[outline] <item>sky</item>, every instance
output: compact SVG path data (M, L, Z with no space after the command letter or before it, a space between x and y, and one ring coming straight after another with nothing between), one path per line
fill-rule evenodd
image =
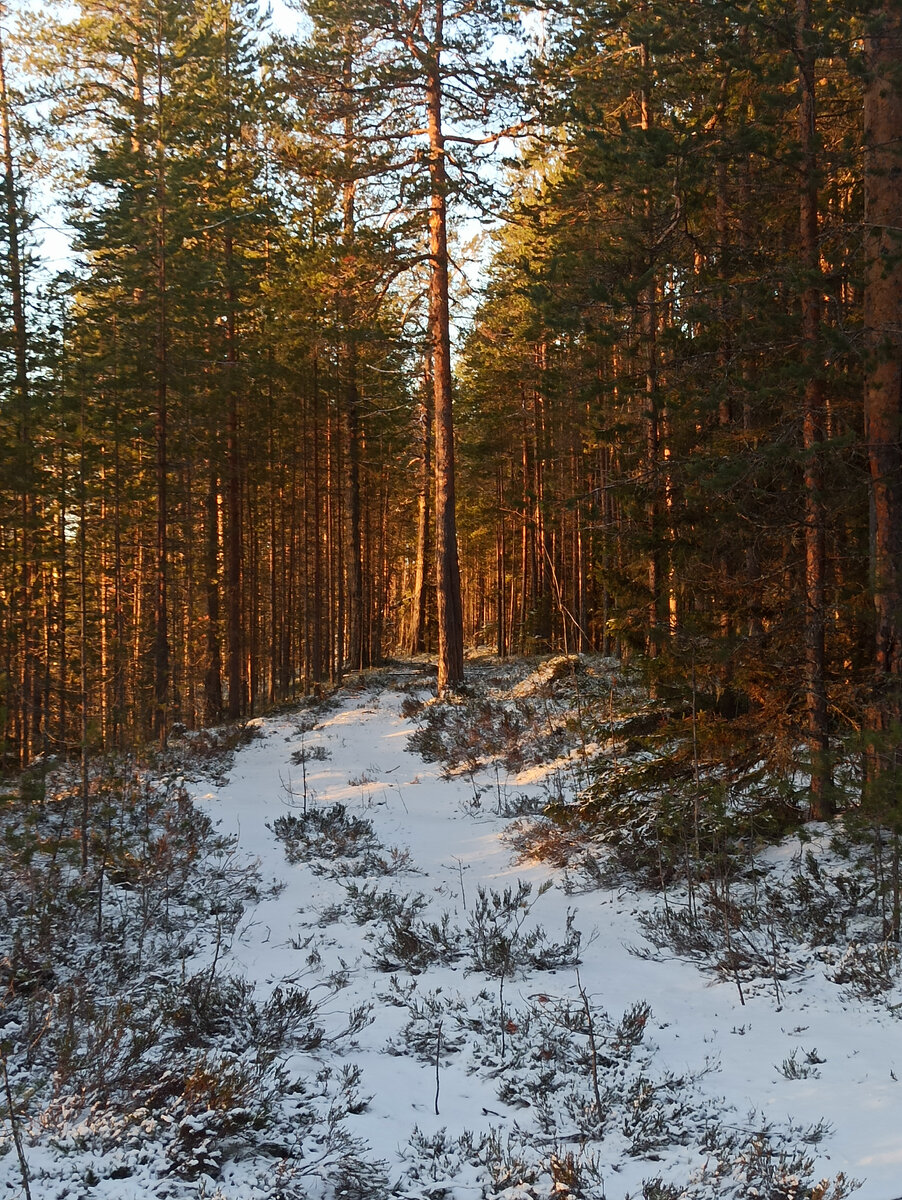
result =
M301 16L296 9L292 9L282 0L271 0L272 20L274 28L283 33L291 33L296 29L301 20Z

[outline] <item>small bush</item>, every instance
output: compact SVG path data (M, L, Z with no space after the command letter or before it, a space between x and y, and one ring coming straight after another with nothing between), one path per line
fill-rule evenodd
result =
M357 925L362 925L375 921L388 922L410 922L427 906L428 900L421 894L403 895L393 891L379 891L375 885L360 884L350 881L344 884L346 901L326 911L328 915L324 914L324 919L335 922L347 913Z
M378 782L378 772L373 768L362 771L359 775L348 778L348 785L352 787L363 787Z
M505 835L517 853L520 862L529 860L545 862L556 868L578 867L585 857L587 833L585 828L575 825L568 826L548 819L515 821Z
M464 953L460 931L451 924L449 914L445 913L438 922L421 921L406 910L389 919L374 941L372 956L375 966L382 971L406 970L416 974L432 965L447 965L458 961Z
M301 766L311 762L321 762L328 761L331 757L331 752L327 747L321 745L307 746L292 752L291 761L293 765Z
M809 1051L805 1054L803 1059L799 1059L800 1049L796 1048L788 1057L784 1059L779 1069L782 1075L788 1080L801 1080L821 1077L816 1067L826 1060L819 1057L816 1050Z
M413 695L407 695L402 702L400 709L401 714L404 718L409 720L418 716L422 711L424 707L424 701L417 696Z
M873 999L893 988L900 978L900 946L890 943L863 944L854 942L848 945L831 976L834 982L846 985L861 999Z
M501 893L479 887L475 906L469 918L467 932L472 968L494 976L511 976L519 969L552 970L577 964L581 936L573 927L573 914L568 912L565 939L562 943L550 943L542 927L527 930L524 926L537 899L550 887L550 883L543 886L531 902L532 885L520 880L516 888L507 887Z
M203 1174L214 1178L218 1177L231 1143L245 1140L250 1132L265 1127L268 1110L275 1098L271 1082L259 1065L234 1057L211 1054L194 1059L183 1076L173 1072L164 1072L156 1097L167 1094L167 1117L172 1121L175 1133L167 1151L174 1173L193 1180Z
M428 761L442 762L449 773L460 769L475 770L487 760L495 759L510 772L517 772L530 763L544 763L561 755L584 741L584 732L579 722L574 725L569 716L570 699L558 706L548 700L549 691L540 705L518 693L514 687L501 697L462 695L428 704L408 714L418 720L419 726L408 740L408 748Z
M292 863L347 858L369 851L377 851L380 847L371 823L363 818L348 815L345 805L336 804L324 809L311 808L305 815L286 814L273 821L272 832L284 843L287 860Z
M675 1185L666 1183L659 1177L652 1180L643 1181L641 1200L680 1200L685 1195L685 1191Z

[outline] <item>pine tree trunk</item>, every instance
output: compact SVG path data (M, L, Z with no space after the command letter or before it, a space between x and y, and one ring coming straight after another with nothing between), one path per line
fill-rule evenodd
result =
M122 490L121 431L120 412L117 404L114 416L113 534L113 603L114 607L113 630L113 685L112 689L114 710L113 731L116 746L121 744L123 732L127 724L126 697L127 658L125 624L125 604L123 574L122 518Z
M228 717L233 720L241 716L247 702L244 670L245 631L242 598L242 515L240 425L239 417L237 300L232 216L228 211L223 242L226 289L226 352L225 377L228 419L227 434L227 486L226 495L227 539L226 572L228 669ZM232 97L231 92L231 27L228 14L226 19L225 74L227 114L226 120L224 169L226 185L230 188L233 169ZM248 685L254 686L248 674Z
M19 760L24 766L31 757L35 732L40 722L39 707L36 703L37 673L33 626L34 576L32 537L34 530L33 461L28 360L28 338L24 302L24 287L21 254L21 218L16 190L10 116L10 104L6 80L3 40L0 33L0 126L2 130L6 237L7 241L8 283L12 308L18 453L18 469L20 484L18 503L21 526L21 553L19 587L16 601L21 649L21 670L19 678Z
M237 344L234 296L230 286L229 307L227 318L227 360L225 366L225 377L227 408L226 552L227 664L228 688L227 716L231 719L240 718L244 705L242 604L241 599L242 559L240 439L237 381L235 377L237 368ZM231 239L227 238L226 262L231 266Z
M343 678L346 655L345 650L347 643L347 602L346 549L347 498L340 481L345 478L346 466L346 447L339 427L335 442L335 474L339 484L335 490L334 506L335 512L334 545L336 572L335 618L334 644L335 648L335 678L338 682Z
M650 658L656 658L661 648L661 601L664 575L659 540L660 506L660 436L658 402L657 291L656 279L653 274L642 295L641 332L643 342L645 387L644 393L645 465L648 493L646 512L649 539L648 570L648 587L649 591L647 651ZM640 94L640 128L646 132L652 129L650 94L651 61L648 43L642 42L640 46L640 62L646 81ZM653 230L652 198L646 193L644 217L651 265ZM647 3L640 4L640 13L646 15Z
M406 643L406 651L412 655L422 652L425 648L430 511L430 492L432 484L432 409L428 392L432 382L431 369L427 366L425 383L427 392L422 405L421 419L422 435L421 442L422 450L414 576L410 618Z
M354 672L372 664L364 649L364 602L361 519L359 394L357 375L357 343L352 326L351 304L346 300L343 315L345 330L344 361L344 392L347 429L348 591L348 668ZM350 160L345 163L346 178L343 194L343 241L346 254L352 254L356 231L355 203L356 199L356 181L353 177L353 166ZM349 112L345 119L345 134L349 156L352 152L354 137L354 115ZM345 55L344 69L345 86L350 95L353 83L353 59L350 53Z
M496 480L497 521L496 528L496 560L495 564L496 582L496 652L501 659L507 654L507 634L505 589L506 571L506 553L503 478L503 469L499 464Z
M156 54L157 73L156 102L157 133L156 146L156 178L155 249L157 321L155 355L156 362L155 463L156 505L154 636L153 661L154 694L153 733L160 742L165 741L169 711L170 677L171 673L168 616L168 461L167 438L168 414L168 336L166 235L167 227L166 163L163 121L164 95L162 65L162 34L158 27Z
M331 408L327 407L326 422L326 459L327 475L325 489L325 553L327 580L326 645L326 672L331 683L336 680L336 654L335 633L336 629L337 569L341 571L341 564L336 564L335 551L335 497L336 493L335 450L336 443L341 437L340 415L338 421L338 433L336 437L336 422ZM344 651L342 646L338 648L339 655Z
M67 640L68 610L68 575L67 530L68 504L66 463L67 459L65 446L61 442L59 448L59 494L57 587L58 655L58 688L57 743L64 754L68 736L68 644Z
M450 348L449 268L447 242L447 180L442 119L442 86L440 68L443 33L443 0L434 0L435 25L433 50L428 63L427 88L427 119L430 155L430 198L429 221L430 249L429 337L432 350L435 420L435 480L438 647L438 693L455 688L464 679L462 606L456 523L454 442L452 403L452 376Z
M80 768L81 802L80 825L81 859L82 875L87 874L89 864L90 818L89 773L89 706L87 577L88 567L87 544L87 482L85 428L85 395L81 393L81 424L79 467L79 515L78 538L79 586L80 730Z
M359 397L357 378L357 351L353 340L349 335L345 353L345 407L347 426L347 466L348 584L347 588L348 660L349 670L359 670L370 665L365 656L363 631L364 617L364 591L363 587L361 519Z
M280 642L279 627L279 605L278 568L283 556L277 552L277 481L281 469L276 457L271 368L272 350L267 350L268 368L267 384L268 440L268 466L269 582L269 685L267 697L270 706L282 698L279 693L279 646ZM282 541L282 550L286 549Z
M896 0L886 0L874 12L865 47L868 73L864 109L865 151L865 265L864 322L868 356L865 389L865 423L870 473L873 518L872 579L876 620L874 728L885 731L902 719L902 233L902 83L899 76L902 57L902 8ZM871 774L878 774L897 757L888 758L877 748L870 764Z
M209 725L219 724L223 717L222 667L220 643L219 527L218 488L218 477L215 469L211 469L207 490L205 530L206 552L205 572L206 576L206 667L204 679L204 722Z
M816 54L812 39L810 0L797 0L797 49L800 97L799 112L799 135L802 169L800 196L800 248L807 281L802 297L803 334L808 362L803 411L805 510L805 580L806 602L804 627L807 725L809 753L811 760L810 804L812 816L820 821L834 815L828 754L829 749L825 665L825 625L826 523L823 490L822 448L824 437L825 390L820 345L821 307L818 182L816 152L816 106L815 83Z
M315 684L323 681L323 602L321 503L320 439L321 432L320 423L319 402L320 396L318 355L314 351L312 403L313 430L312 439L313 461L313 581L311 634L312 638L312 679Z

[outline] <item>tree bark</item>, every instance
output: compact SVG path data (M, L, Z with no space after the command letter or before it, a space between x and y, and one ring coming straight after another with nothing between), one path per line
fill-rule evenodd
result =
M17 603L21 643L21 671L19 679L19 759L23 766L29 761L40 724L39 704L37 700L38 665L35 656L33 611L34 573L32 535L35 522L33 483L33 466L28 359L28 338L24 301L24 285L21 252L21 217L16 189L10 115L10 103L6 79L3 40L0 34L0 125L2 129L5 213L8 274L13 323L17 437L19 449L19 467L21 481L18 503L21 526L21 560ZM0 5L0 15L5 15L5 5Z
M644 392L645 469L648 493L646 516L649 538L647 574L649 595L648 614L649 627L646 642L648 656L655 659L660 652L662 636L661 601L664 572L660 544L660 448L657 327L657 281L653 272L653 212L651 196L646 188L644 217L649 248L649 281L641 296L641 332L643 345L645 386ZM644 78L639 98L641 130L648 133L652 127L650 91L651 85L651 60L648 42L640 43L640 63ZM642 2L640 10L644 17L648 5Z
M81 807L80 818L81 868L83 877L87 875L89 863L90 820L89 765L89 704L87 578L88 566L87 543L87 489L85 397L82 387L80 402L79 479L78 501L79 505L78 544L79 578L80 746L80 777Z
M220 629L219 530L218 477L214 467L210 472L206 501L206 585L205 589L206 609L206 669L204 679L204 720L207 725L217 725L223 717L222 665L220 643Z
M796 0L799 93L799 141L801 156L800 203L800 248L806 283L802 295L802 328L807 364L803 413L805 513L805 583L806 601L804 627L807 734L811 762L810 803L812 817L820 821L835 815L828 755L829 748L825 662L826 562L826 520L823 493L822 451L824 438L825 388L820 338L822 317L819 242L819 215L815 77L816 55L811 24L811 0Z
M496 559L495 563L496 585L496 652L501 659L507 654L507 639L505 583L506 579L506 552L503 477L503 468L499 465L496 476L496 499L498 508L496 530Z
M462 606L456 523L454 443L450 343L449 272L447 241L447 179L442 118L441 56L443 35L443 0L434 0L434 38L427 66L427 120L430 156L430 197L429 220L430 250L429 333L432 354L435 419L435 479L438 651L438 690L440 694L459 685L464 679Z
M323 598L322 529L322 496L320 446L321 440L319 366L318 351L314 350L312 385L312 415L313 491L312 504L313 526L313 579L311 641L311 673L314 684L321 683L324 677L323 664Z
M422 405L422 451L420 491L418 501L417 537L414 582L406 646L408 653L417 654L425 649L425 638L427 607L427 570L430 516L430 490L432 482L432 409L428 390L432 384L431 368L427 365L425 384L427 392Z
M902 718L902 232L902 78L902 7L897 0L886 0L874 10L865 45L868 74L864 105L865 159L865 267L864 322L868 358L864 402L873 517L872 580L876 621L874 706L872 723L877 731L887 731ZM878 774L899 757L876 748L870 759L871 774Z
M246 690L244 668L245 634L242 599L242 569L243 565L240 422L239 418L237 301L235 275L233 221L229 210L223 240L226 287L226 346L225 383L227 402L226 581L227 631L228 718L235 719L241 716L246 704ZM225 181L229 194L228 204L231 209L231 185L233 148L231 80L231 27L227 16L225 56L225 82L228 90L225 141Z
M153 664L154 686L153 733L161 743L165 741L168 718L171 667L168 622L168 466L167 439L168 407L168 355L167 258L166 251L167 217L166 165L163 118L164 95L162 53L162 30L158 22L156 46L156 179L155 252L157 321L155 355L156 362L155 463L156 498L156 561Z
M226 567L228 717L233 720L241 716L244 704L243 655L243 630L241 592L242 565L240 433L237 390L235 376L237 369L237 337L234 292L230 281L227 320L227 356L225 366L227 406ZM227 272L231 273L232 257L231 237L226 237Z
M371 665L364 649L364 601L361 521L359 391L357 373L358 354L355 333L352 327L352 304L347 296L343 304L344 343L344 391L347 434L348 584L348 668L355 671ZM349 51L345 57L343 75L349 106L344 125L347 148L343 194L343 243L346 256L353 254L356 231L356 180L353 174L352 148L354 141L354 119L350 107L353 84L353 58Z

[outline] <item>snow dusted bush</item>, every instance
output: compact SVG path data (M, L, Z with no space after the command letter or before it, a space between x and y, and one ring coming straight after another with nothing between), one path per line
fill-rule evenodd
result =
M584 666L577 657L557 658L547 660L525 678L519 678L530 664L527 660L507 665L507 674L492 680L471 668L471 683L463 693L405 710L405 714L420 723L409 739L408 748L428 761L442 762L448 772L476 769L492 759L513 773L530 764L543 763L564 754L585 740L585 730L574 712L574 696L568 684L578 669L585 680Z
M427 898L420 893L406 895L402 892L381 890L374 884L358 883L353 880L347 880L342 883L346 897L345 901L330 906L322 912L322 923L337 922L347 915L356 925L364 925L373 922L389 923L394 922L409 923L428 905Z
M808 1148L822 1139L828 1131L823 1125L804 1128L791 1124L783 1128L772 1124L751 1113L745 1125L737 1127L719 1123L712 1127L706 1142L707 1157L703 1166L693 1174L688 1183L679 1193L680 1200L799 1200L846 1200L861 1184L840 1172L833 1180L817 1177Z
M154 752L149 761L155 775L176 774L196 778L202 774L221 781L225 779L236 751L262 736L257 722L238 722L220 726L190 730L177 723L171 730L164 748Z
M568 912L564 942L550 943L542 927L527 928L526 923L536 901L551 888L550 880L540 888L534 900L530 901L532 885L519 879L516 889L508 886L501 893L480 886L477 891L477 902L468 922L467 935L472 969L494 976L512 977L520 967L527 970L553 970L578 963L581 935L573 926L574 913Z
M299 749L292 752L291 757L291 761L293 765L302 766L310 762L323 762L328 761L331 756L331 752L325 746L319 745L304 746Z
M0 1048L15 1108L8 1118L22 1134L24 1152L40 1138L79 1171L81 1184L112 1178L214 1178L230 1160L263 1143L285 1146L321 1121L320 1143L336 1148L328 1170L350 1170L341 1150L344 1091L336 1083L320 1112L302 1098L292 1129L282 1128L287 1083L282 1063L289 1054L312 1053L324 1044L318 1008L305 989L286 985L259 999L246 979L217 972L220 951L235 935L246 904L260 897L260 876L255 864L237 858L232 840L220 836L177 779L157 777L131 757L96 763L88 782L89 839L88 870L83 872L78 823L81 816L81 780L64 768L55 770L40 798L8 795L3 810L5 836L0 843L0 964L6 988L0 1011ZM352 1009L347 1032L360 1029L366 1014ZM190 972L185 965L202 954L207 964ZM0 1133L0 1155L9 1147Z
M446 911L438 920L419 919L409 908L389 917L374 939L371 954L372 960L377 969L388 972L403 970L417 974L433 965L447 965L457 962L464 954L461 932L452 923L450 916Z
M667 973L640 963L631 988L620 949L602 929L582 967L595 993L572 970L583 951L566 898L549 896L549 935L537 923L545 885L498 884L510 862L500 839L466 879L448 866L449 833L464 832L454 851L503 831L488 807L461 810L464 794L496 796L499 818L540 806L536 770L510 800L498 769L587 736L593 718L583 703L594 685L587 669L539 672L518 697L509 694L523 668L495 663L486 705L474 695L487 670L460 706L463 782L403 765L424 787L363 814L312 799L308 814L279 812L277 781L298 743L282 721L266 746L275 787L238 810L241 786L223 797L222 818L240 815L245 833L265 802L282 844L266 846L273 872L286 851L294 865L282 900L247 914L263 890L260 876L215 829L172 776L166 783L122 767L122 779L92 780L89 873L80 870L78 781L33 790L28 806L11 801L0 886L0 958L12 988L0 1013L0 1049L9 1052L10 1098L0 1136L6 1182L16 1186L14 1119L35 1169L33 1197L131 1194L175 1200L379 1200L467 1195L486 1200L622 1200L628 1187L635 1200L845 1200L852 1183L822 1180L811 1149L825 1130L769 1127L759 1115L742 1119L717 1090L716 1066L689 1019L673 1044L673 997L662 999L668 1018L656 1023L640 988ZM873 844L825 869L823 853L769 879L741 828L730 856L712 839L686 871L685 852L694 853L694 813L683 798L651 819L635 795L636 838L650 881L665 885L667 922L660 954L682 953L759 985L786 987L794 967L773 937L807 942L808 964L822 960L849 987L863 986L886 906L866 869ZM602 871L611 851L592 841L591 816L573 802L580 772L551 763L547 777L567 822L538 829L558 870ZM371 777L396 768L397 743L383 753L352 734L342 715L334 741L338 798L365 762ZM421 819L422 891L405 890L400 876L415 864L378 837L408 818ZM589 923L622 919L617 938L653 900L621 894L578 900ZM366 1007L374 984L384 1002L355 1059L345 1056L369 1018ZM265 969L252 984L244 975L255 938ZM380 705L367 693L355 720L362 727ZM818 1069L798 1051L784 1074ZM620 999L610 1015L601 1004L609 982ZM356 1117L377 1138L372 1147L354 1133ZM830 1053L820 1086L829 1085L838 1056ZM401 698L389 696L383 706L394 722ZM778 1078L776 1086L800 1094L806 1085ZM845 951L845 933L855 934L862 952ZM296 726L302 738L313 732L313 714ZM490 728L502 709L510 714L506 729ZM781 1045L765 1061L776 1066L790 1047ZM354 988L354 1000L337 1000L337 987ZM689 810L693 837L677 825ZM601 944L620 967L595 955ZM390 1084L404 1079L403 1104ZM379 737L397 728L372 722ZM338 755L346 737L355 754ZM254 781L265 754L254 755Z
M889 926L886 898L873 859L873 845L849 840L839 825L828 843L799 854L798 865L777 865L765 856L723 859L720 878L692 888L674 888L668 902L638 917L646 937L660 956L673 955L693 961L744 986L771 989L778 1005L789 983L820 964L827 979L847 987L860 999L889 999L899 981L902 966L897 946L885 939ZM652 952L637 948L639 955Z
M277 987L265 1001L259 1002L254 999L254 986L242 977L218 976L209 970L171 985L160 999L160 1010L172 1030L175 1047L180 1050L215 1045L237 1052L251 1045L261 1059L267 1059L287 1045L308 1050L316 1049L322 1043L324 1030L315 1020L317 1008L306 989Z
M382 927L375 936L372 954L376 966L383 971L405 970L416 973L435 965L449 965L466 958L469 969L497 978L513 978L519 970L553 970L577 964L581 935L573 926L573 913L568 915L563 943L550 942L542 926L528 927L527 922L535 902L549 887L543 886L531 902L532 884L519 880L516 888L508 887L501 892L479 886L476 903L463 930L453 924L447 911L436 921L417 916L422 907L418 900L405 903L381 901L380 908L387 913Z
M323 809L312 807L304 814L288 813L276 819L272 827L274 834L284 843L286 856L289 862L296 863L302 862L317 863L321 860L346 859L380 849L380 844L375 835L372 824L364 818L349 815L344 804L336 804Z

